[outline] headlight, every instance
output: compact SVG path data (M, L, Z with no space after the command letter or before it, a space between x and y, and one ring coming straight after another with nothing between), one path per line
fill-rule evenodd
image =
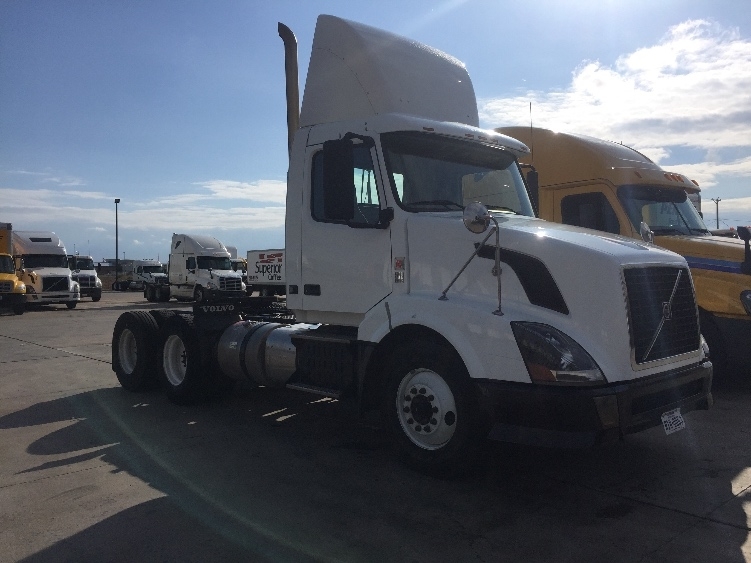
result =
M511 326L522 356L532 381L536 383L600 383L606 381L602 372L590 355L575 341L555 328L543 324L523 322L512 322Z
M21 292L25 293L26 291L26 286L23 282L19 282L18 286L19 292Z
M243 282L241 282L241 285L242 291L246 291L246 287L247 287L245 283Z
M218 290L219 289L216 283L212 281L208 281L207 284L207 288L214 290Z
M747 313L747 314L751 315L751 290L746 290L741 293L740 298L743 305Z
M100 279L98 278L97 277L95 285L97 289L102 287L102 283Z
M80 286L78 282L72 282L72 291L75 293L80 293Z

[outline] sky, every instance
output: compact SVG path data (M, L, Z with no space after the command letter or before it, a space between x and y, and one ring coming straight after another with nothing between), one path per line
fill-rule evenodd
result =
M537 126L621 142L640 150L665 169L686 174L701 185L705 220L714 229L718 208L720 228L751 224L751 11L746 0L527 0L523 2L472 0L287 1L233 0L87 0L1 0L0 5L0 222L10 222L16 230L56 231L71 253L90 254L98 261L115 256L116 218L120 258L168 258L171 233L211 234L245 254L246 250L283 247L287 151L283 45L277 34L277 21L287 24L297 36L302 92L317 14L332 14L406 36L451 54L466 64L477 96L481 127L530 124Z

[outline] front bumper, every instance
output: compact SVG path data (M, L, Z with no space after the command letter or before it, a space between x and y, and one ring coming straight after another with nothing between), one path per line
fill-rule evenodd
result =
M26 302L26 293L0 293L0 308L12 307Z
M699 409L708 409L714 404L711 392L712 364L708 362L645 378L593 387L540 385L486 380L476 381L481 405L489 417L492 425L489 437L496 440L556 447L585 447L617 440L627 434L638 432L662 423L661 414L676 408L683 413Z
M27 304L62 304L75 301L80 301L81 297L80 293L58 292L45 292L41 293L28 293L25 295Z

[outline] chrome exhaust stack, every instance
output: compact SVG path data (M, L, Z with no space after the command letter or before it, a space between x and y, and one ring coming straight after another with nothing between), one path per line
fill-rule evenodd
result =
M280 22L278 25L278 33L284 43L285 53L285 67L287 110L288 144L288 152L291 153L294 135L299 126L300 107L299 100L298 67L297 44L296 37L290 28Z

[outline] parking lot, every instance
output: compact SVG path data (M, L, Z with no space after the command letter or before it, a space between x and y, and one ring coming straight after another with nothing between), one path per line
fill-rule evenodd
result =
M667 437L660 427L627 438L625 442L598 449L565 451L489 443L483 465L473 477L459 481L440 481L414 473L398 463L377 420L359 421L333 400L292 391L241 386L228 397L203 405L182 408L172 404L158 391L135 395L121 389L111 369L111 334L116 319L124 310L154 307L139 294L106 292L100 302L82 301L75 310L53 305L18 316L0 313L0 561L481 561L664 562L751 561L751 390L750 375L716 390L714 409L686 414L687 429Z

